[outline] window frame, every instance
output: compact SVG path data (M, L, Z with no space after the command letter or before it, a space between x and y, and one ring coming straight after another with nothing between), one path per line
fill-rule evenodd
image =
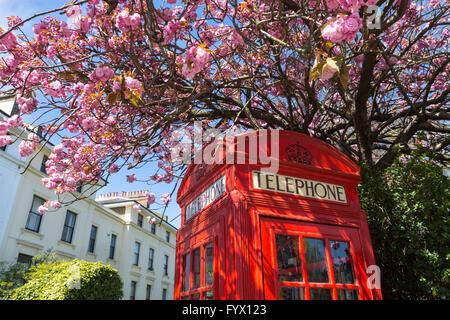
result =
M170 232L168 231L166 231L166 242L170 243Z
M146 287L146 300L151 300L151 292L152 286L151 284L147 284Z
M192 289L196 289L200 288L202 281L201 277L202 261L202 250L201 246L193 250L192 251Z
M182 268L181 273L182 271L181 278L182 282L181 283L181 289L182 293L188 293L190 290L191 275L190 277L191 269L191 251L187 251L182 257Z
M38 233L39 233L42 222L42 217L43 215L38 212L33 211L33 206L35 202L35 199L39 199L42 203L41 206L45 203L44 199L36 195L33 195L31 207L29 211L29 212L25 226L25 229ZM37 230L30 227L30 222L32 217L38 221L37 226ZM36 206L36 210L38 207L40 206ZM37 223L32 224L35 226L36 224Z
M133 265L135 266L139 266L139 262L140 254L141 243L137 241L135 241L133 255ZM137 247L137 251L136 253L136 249Z
M73 240L74 231L76 223L77 218L77 214L74 212L70 210L66 210L66 215L63 227L63 231L61 237L61 241L71 244ZM72 220L68 220L69 216L73 216L74 217L73 221L73 225L66 224ZM70 235L70 239L68 241L67 239L67 235ZM66 239L64 239L64 234L66 234Z
M137 285L137 281L131 280L130 285L130 300L136 300L136 293Z
M91 225L91 229L89 237L88 250L89 253L93 253L95 252L96 236L97 238L98 227L94 225ZM92 231L95 230L94 238L92 238ZM92 249L91 247L92 244Z
M295 282L293 281L276 281L278 284L278 295L281 287L298 288L304 288L304 295L306 300L310 300L311 294L311 289L329 289L332 300L337 300L337 290L341 289L352 290L356 290L358 297L360 297L360 286L357 281L354 268L354 248L351 240L341 238L331 235L322 234L321 236L309 234L303 234L295 232L275 230L274 234L290 235L290 236L294 235L298 237L302 272L302 281ZM307 267L304 248L304 238L322 240L324 244L324 251L328 282L310 282L307 272ZM341 284L335 282L334 270L332 264L331 254L329 246L330 246L329 241L335 241L346 242L349 247L349 256L351 260L353 278L355 282L352 284ZM277 273L278 267L277 261L274 261L275 272ZM273 243L274 248L276 251L276 244ZM274 236L273 242L274 242L275 238Z
M138 213L137 215L137 219L136 224L137 226L142 228L143 226L143 217L144 219L143 215Z
M155 250L153 248L149 248L149 252L148 265L147 269L151 271L155 270L154 269L154 260Z
M169 276L168 270L169 264L169 255L165 254L164 256L163 265L164 276Z
M32 263L33 256L32 256L25 254L19 252L17 258L17 264L23 264L27 265L26 269L29 269L31 267ZM21 260L23 261L20 261Z
M181 289L180 300L204 300L208 293L212 293L211 299L214 299L215 294L214 289L215 277L217 265L216 250L217 248L216 239L209 238L199 243L196 247L190 248L184 252L181 256L182 267L181 274ZM212 247L211 254L212 258L213 276L211 285L206 283L206 266L207 260L206 258L207 248L210 244ZM199 265L200 269L199 278L200 283L199 287L195 288L194 269L194 251L199 250L200 254ZM186 260L189 254L189 287L186 289Z
M150 232L155 235L156 235L156 224L154 223L152 223L150 228Z
M364 299L365 294L362 286L360 282L365 280L364 275L358 271L361 266L361 262L358 258L357 253L360 248L360 239L358 233L350 227L332 226L325 225L319 226L304 222L292 222L287 225L269 218L264 220L261 224L262 236L263 260L266 261L264 268L268 270L269 264L273 267L273 275L269 275L268 271L264 271L265 276L264 285L268 288L267 291L266 299L280 299L281 290L285 287L290 288L304 288L304 294L300 297L308 301L311 297L311 289L317 289L321 288L329 290L329 295L332 300L338 300L338 296L343 297L348 296L337 290L355 290L357 299ZM277 234L297 237L299 254L301 263L302 277L302 281L280 281L278 277L278 261L275 254L278 250L276 239ZM351 263L351 268L353 279L353 283L336 283L330 244L336 241L347 243L346 251L343 251L348 255L343 258ZM304 238L315 239L320 239L324 244L324 259L319 262L312 262L307 267L305 256ZM319 282L311 282L308 278L307 269L316 263L320 263L326 266L328 281L327 283Z
M113 234L111 234L110 244L109 249L109 254L108 258L112 260L114 260L115 254L116 245L117 239L117 235ZM114 239L114 245L113 242L113 237ZM112 252L112 256L111 254Z
M46 167L45 162L49 160L48 156L44 154L42 160L41 164L40 171L41 172L46 175L48 175L46 171Z

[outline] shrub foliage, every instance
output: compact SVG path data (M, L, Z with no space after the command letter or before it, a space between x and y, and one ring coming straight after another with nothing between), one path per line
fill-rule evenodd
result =
M450 205L449 178L442 168L426 158L400 156L393 165L381 172L361 168L362 180L359 186L361 205L367 214L377 264L381 269L381 280L384 299L450 299L450 294L449 211Z
M113 268L100 262L93 263L75 259L71 261L52 261L41 263L31 267L25 277L26 283L22 286L11 291L7 298L17 300L117 300L122 298L122 289L123 283L117 271Z

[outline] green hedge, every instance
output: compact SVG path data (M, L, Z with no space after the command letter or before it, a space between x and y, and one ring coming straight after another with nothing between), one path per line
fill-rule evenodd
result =
M366 211L377 264L381 270L382 291L385 299L450 299L450 238L449 233L450 201L449 178L445 173L442 168L426 158L401 156L391 167L381 172L375 172L362 168L362 180L359 186L359 191L362 208Z
M11 291L7 299L15 300L117 300L122 298L122 289L123 283L117 271L113 268L100 262L93 263L75 259L71 261L54 261L41 263L32 267L26 276L26 283L22 286Z

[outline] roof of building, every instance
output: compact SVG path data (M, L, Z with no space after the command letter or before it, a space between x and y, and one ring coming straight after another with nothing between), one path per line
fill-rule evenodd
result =
M161 222L166 224L176 230L179 230L169 222L167 220L167 216L163 216L159 213L149 208L147 202L145 194L146 190L141 190L137 191L131 191L127 192L123 191L119 194L119 192L114 192L100 195L94 200L102 205L109 207L109 208L118 207L122 205L136 204L139 205L141 210L145 211L147 214L156 216Z

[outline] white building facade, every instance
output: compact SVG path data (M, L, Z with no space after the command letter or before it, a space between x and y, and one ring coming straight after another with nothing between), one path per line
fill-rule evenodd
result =
M110 265L118 271L123 281L123 299L156 300L173 299L175 258L176 228L147 208L142 191L108 195L95 200L95 193L88 197L42 215L38 213L37 207L47 200L55 200L55 194L42 185L41 179L46 176L43 164L51 150L46 146L37 154L30 156L34 158L26 171L22 173L27 165L27 159L20 158L18 149L19 141L0 149L0 261L28 263L32 257L49 250L53 251L59 259L69 260L75 258L92 262L99 261ZM132 207L140 202L141 212L137 212ZM148 217L156 219L152 225L148 221ZM65 195L65 200L71 200L72 195ZM81 197L80 192L73 195Z

